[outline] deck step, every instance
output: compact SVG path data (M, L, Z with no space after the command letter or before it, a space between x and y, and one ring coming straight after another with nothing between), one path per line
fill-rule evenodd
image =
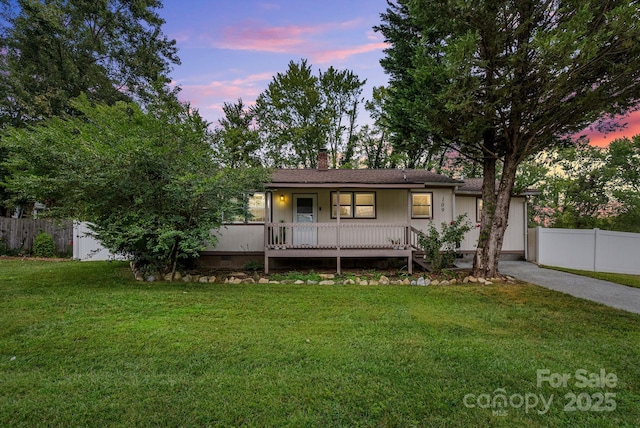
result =
M428 272L429 272L433 271L429 263L425 261L422 254L419 254L413 253L412 258L413 263L414 263L421 267Z

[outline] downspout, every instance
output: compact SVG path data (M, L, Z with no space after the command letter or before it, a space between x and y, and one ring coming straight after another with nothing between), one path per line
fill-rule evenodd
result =
M458 189L458 185L454 186L452 194L452 217L451 221L455 221L456 217L456 193Z

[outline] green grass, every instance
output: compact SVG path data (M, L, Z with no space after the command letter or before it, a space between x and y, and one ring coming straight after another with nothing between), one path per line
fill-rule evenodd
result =
M543 266L547 268L556 270L575 274L612 282L636 288L640 288L640 275L622 274L616 273L598 272L579 270L560 267Z
M458 427L481 426L586 426L615 427L636 426L640 415L640 317L530 285L456 286L452 287L243 285L172 283L136 283L124 264L106 263L0 261L0 426L293 426ZM508 406L506 415L493 414L491 408L465 407L464 396L504 393L508 396L534 394L554 397L547 414ZM537 386L536 369L548 369L553 373L598 372L603 369L619 378L615 388L579 388L572 377L566 387ZM564 411L568 393L583 394L583 401L604 393L615 393L615 411Z

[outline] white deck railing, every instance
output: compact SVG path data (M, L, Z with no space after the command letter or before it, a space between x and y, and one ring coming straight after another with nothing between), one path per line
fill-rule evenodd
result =
M268 223L265 226L265 241L267 250L276 249L304 249L369 248L376 249L383 248L406 249L412 244L410 225L404 224L353 223Z

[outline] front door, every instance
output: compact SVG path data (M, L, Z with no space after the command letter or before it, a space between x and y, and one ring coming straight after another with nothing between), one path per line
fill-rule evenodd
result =
M313 194L300 194L298 195L293 195L293 217L294 223L317 223L317 195ZM315 225L311 227L302 227L295 225L293 232L293 246L311 246L315 247L317 244L317 229Z

